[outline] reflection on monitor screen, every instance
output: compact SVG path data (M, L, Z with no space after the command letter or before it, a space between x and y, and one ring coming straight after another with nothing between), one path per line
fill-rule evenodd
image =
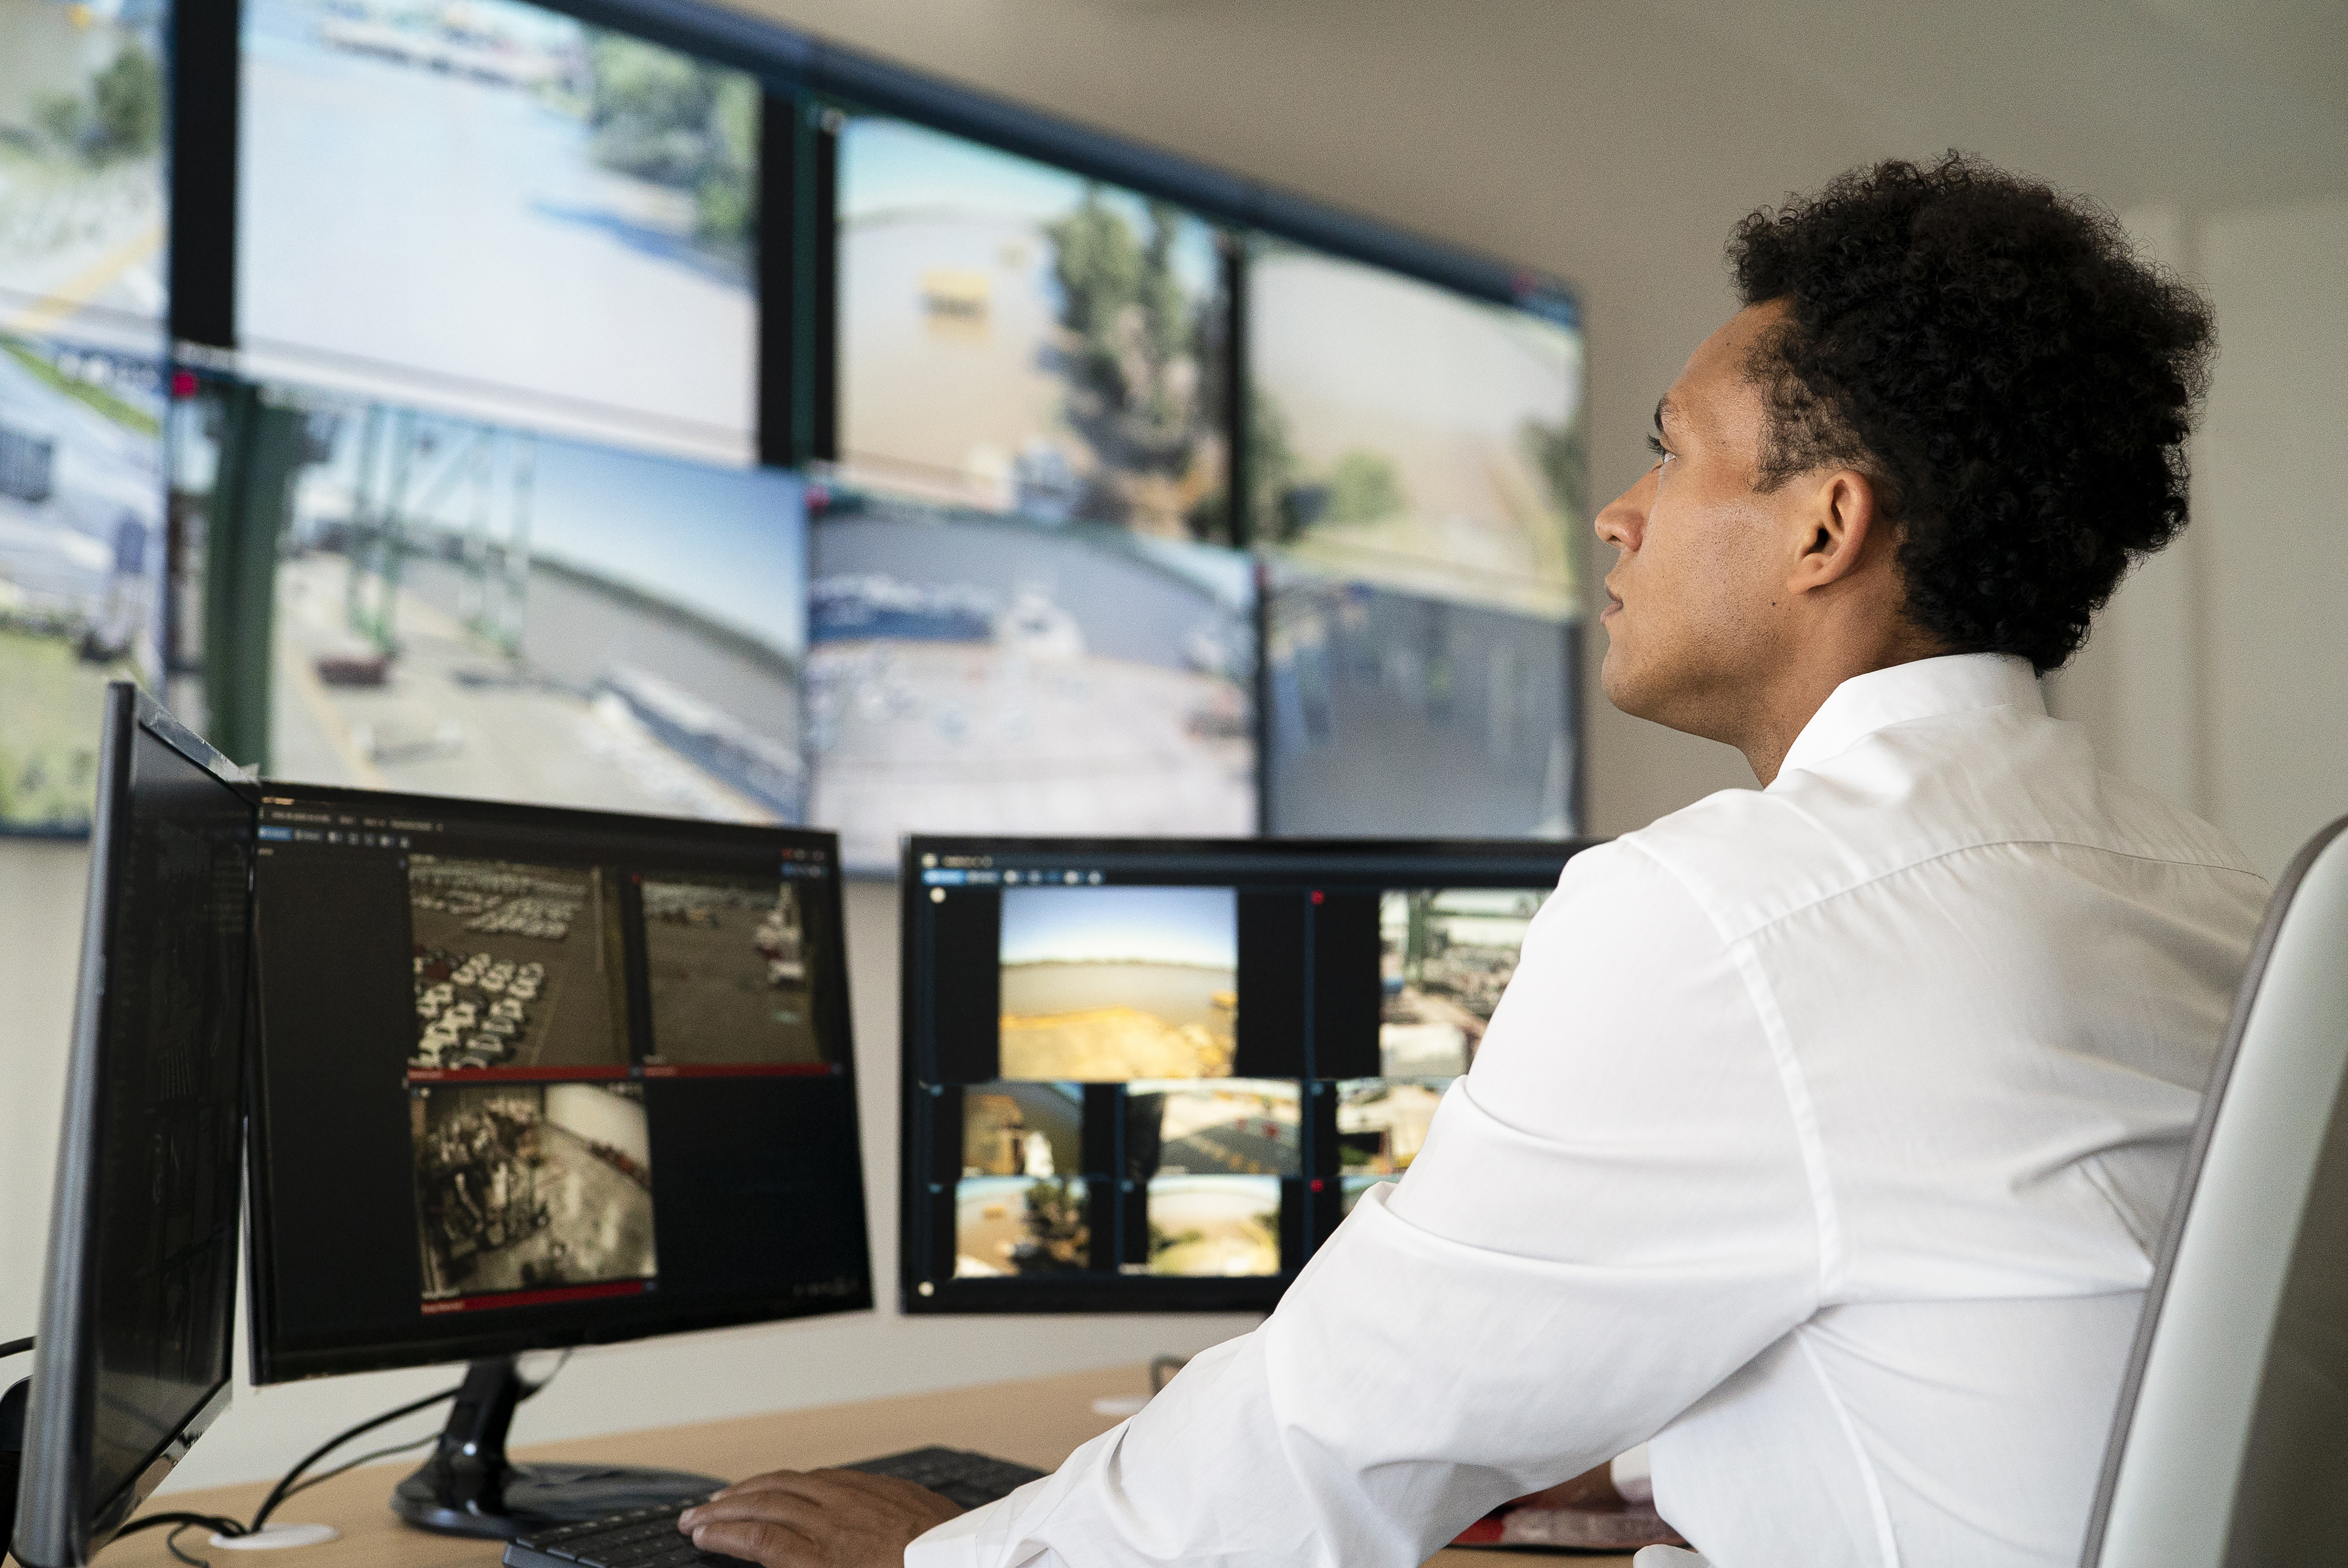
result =
M1570 832L1574 753L1571 623L1555 618L1416 595L1277 560L1268 564L1269 827L1282 835L1434 834L1557 837Z
M62 4L53 0L6 0L0 4L0 333L66 336L151 354L159 353L165 292L162 272L167 208L163 153L167 97L162 40L169 7L162 3Z
M164 548L160 371L151 360L33 341L0 338L0 831L80 831L89 824L94 799L102 692L108 679L150 680L158 668L157 627Z
M1230 542L1220 405L1227 313L1216 235L1206 222L1162 202L900 121L859 116L839 135L839 256L841 472L844 477L987 512L1019 514L1049 523L1092 519L1160 537Z
M1323 568L1405 591L1495 605L1557 620L1576 612L1575 539L1587 507L1582 474L1581 343L1578 330L1531 313L1478 301L1391 272L1281 244L1264 243L1250 262L1251 482L1259 537Z
M964 1179L954 1185L956 1277L986 1277L1065 1272L1089 1268L1092 1248L1089 1189L1085 1182L1065 1178L1015 1176Z
M810 817L839 831L848 865L864 871L893 869L899 835L911 830L1244 835L1256 826L1253 729L1254 569L1243 553L1080 525L1054 528L934 513L835 494L812 532L813 587L808 681L814 791Z
M333 0L244 0L237 274L239 333L249 369L550 429L741 464L751 458L757 304L751 273L761 97L756 78L514 0L354 5Z
M277 575L270 773L272 777L732 821L797 822L805 807L798 677L804 646L805 524L798 481L781 471L721 469L366 405L322 407L309 417L313 462L298 478Z
M1004 1078L1104 1081L1228 1077L1231 1071L1237 1012L1237 908L1235 893L1226 886L1007 886L1002 895L1001 1059Z

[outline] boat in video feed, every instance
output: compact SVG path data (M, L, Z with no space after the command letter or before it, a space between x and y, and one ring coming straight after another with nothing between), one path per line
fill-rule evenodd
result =
M813 790L809 817L839 830L847 864L861 871L892 870L900 835L911 831L1169 835L1248 835L1256 823L1253 677L1255 640L1253 566L1244 553L1076 524L1055 528L933 510L837 489L825 492L811 534L812 587L807 683Z
M164 30L169 6L152 0L102 0L96 4L59 4L47 0L10 0L0 7L0 334L60 338L159 356L166 292L162 274L168 204L164 162L168 91Z
M801 821L806 795L799 689L805 642L805 518L799 481L779 471L725 468L561 440L396 407L281 389L268 395L308 422L288 518L246 519L280 538L267 774L291 780L717 820L767 823ZM218 446L193 419L176 425L175 482L193 510L211 507Z
M1293 1081L1230 1080L1137 1080L1127 1085L1126 1149L1128 1180L1192 1174L1295 1175L1301 1173L1301 1086Z
M820 1064L826 1059L813 1022L814 971L800 892L791 882L777 877L645 874L640 881L654 1051L647 1065Z
M1280 1183L1277 1177L1245 1175L1162 1176L1149 1182L1147 1188L1148 1263L1141 1269L1153 1276L1223 1277L1275 1275L1281 1271L1280 1226Z
M495 1304L473 1298L653 1280L657 1274L649 1142L640 1084L534 1082L469 1085L414 1085L408 1090L425 1311Z
M762 97L755 77L514 0L243 0L236 305L241 353L249 372L434 405L473 416L737 465L754 459L756 196Z
M621 904L608 871L447 858L419 854L409 856L407 872L414 950L417 1034L408 1069L438 1072L489 1069L624 1068L629 1062Z
M1066 1177L1017 1175L965 1178L955 1184L955 1277L997 1277L1070 1272L1090 1268L1092 1242L1089 1190L1084 1181Z
M1493 304L1384 270L1266 240L1252 250L1249 271L1250 470L1257 539L1317 569L1399 589L1561 620L1578 612L1577 544L1588 513L1581 333L1567 311Z
M1093 1081L1229 1078L1234 1057L1237 1012L1237 900L1231 887L1113 886L1005 886L1001 899L999 1071L1005 1079Z
M1529 927L1548 897L1547 890L1525 888L1389 889L1380 900L1381 982L1380 1066L1385 1077L1453 1077L1468 1071L1499 1000L1515 974Z
M1041 1178L1081 1173L1083 1169L1083 1084L1004 1081L973 1084L963 1088L961 1171L965 1178L1021 1176Z
M839 476L850 484L883 487L951 506L1053 523L1090 520L1167 538L1231 542L1221 404L1229 313L1216 233L1207 222L1169 204L901 121L858 114L845 119L839 140Z
M1270 830L1287 835L1421 835L1562 837L1572 832L1575 762L1570 621L1405 591L1272 559L1266 562L1266 692Z
M116 678L149 682L160 666L158 643L165 540L161 427L165 402L161 371L154 360L47 342L0 337L0 832L86 832L95 803L98 715L106 682ZM16 24L0 21L0 40ZM10 150L0 141L0 169Z

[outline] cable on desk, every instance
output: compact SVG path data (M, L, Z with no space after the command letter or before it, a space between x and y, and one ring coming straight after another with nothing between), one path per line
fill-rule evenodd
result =
M207 1526L219 1534L233 1537L247 1533L247 1528L232 1519L192 1512L165 1511L141 1516L122 1526L116 1533L115 1539L138 1532L168 1524L184 1528Z
M0 1343L0 1358L5 1358L30 1351L36 1348L36 1337L27 1336L23 1337Z
M173 1528L166 1538L166 1547L170 1555L193 1568L210 1568L209 1560L190 1556L177 1546L177 1537L181 1532L195 1527L186 1523L180 1523Z

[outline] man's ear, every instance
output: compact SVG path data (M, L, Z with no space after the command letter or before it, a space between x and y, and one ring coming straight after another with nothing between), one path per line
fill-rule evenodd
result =
M1868 477L1856 470L1842 467L1814 480L1807 503L1797 512L1801 531L1787 587L1795 592L1824 588L1850 575L1859 565L1870 536L1879 520L1875 486Z

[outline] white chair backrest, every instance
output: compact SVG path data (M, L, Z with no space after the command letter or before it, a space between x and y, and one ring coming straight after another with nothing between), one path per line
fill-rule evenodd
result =
M2180 1180L2112 1433L2082 1561L2083 1568L2266 1568L2267 1564L2348 1563L2348 830L2343 818L2303 847L2277 889L2251 958Z

